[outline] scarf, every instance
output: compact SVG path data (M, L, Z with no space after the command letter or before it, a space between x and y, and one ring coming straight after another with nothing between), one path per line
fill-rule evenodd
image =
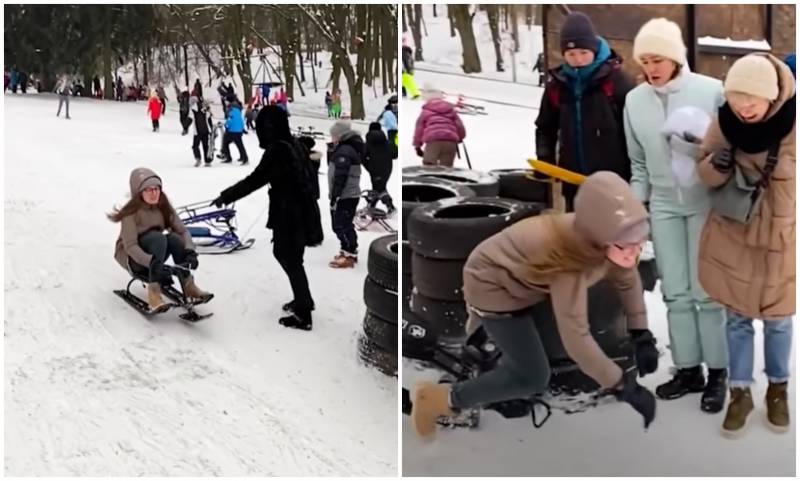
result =
M733 111L727 102L718 109L718 116L720 128L726 139L735 147L747 153L752 154L769 150L770 146L778 142L789 134L794 126L796 119L795 95L783 104L777 112L769 118L761 122L753 124L744 123Z

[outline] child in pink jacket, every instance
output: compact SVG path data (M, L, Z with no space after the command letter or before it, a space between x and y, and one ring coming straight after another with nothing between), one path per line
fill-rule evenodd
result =
M452 167L456 155L458 151L458 144L464 139L466 134L464 126L453 105L443 99L442 91L427 86L424 90L426 102L423 106L422 111L417 120L413 141L417 154L423 158L423 165L436 165ZM422 148L425 144L424 153Z

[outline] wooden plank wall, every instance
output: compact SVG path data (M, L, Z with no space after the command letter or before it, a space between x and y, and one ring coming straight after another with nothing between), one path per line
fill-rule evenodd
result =
M688 17L686 5L604 5L572 4L568 7L574 11L582 11L591 18L599 35L603 36L623 59L623 68L631 76L642 81L640 68L632 58L633 39L641 26L651 18L664 17L676 22L682 29L687 47L691 49L687 28ZM766 31L766 5L710 5L695 5L696 34L698 38L706 35L722 38L730 37L735 40L764 39ZM795 5L773 5L772 52L781 58L795 49ZM545 5L544 48L548 67L555 67L563 61L559 44L559 33L565 17L564 12L552 5ZM694 71L721 79L738 56L696 52Z

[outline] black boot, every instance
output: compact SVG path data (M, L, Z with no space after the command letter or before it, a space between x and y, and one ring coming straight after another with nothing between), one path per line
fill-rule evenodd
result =
M312 320L310 311L305 313L293 313L287 316L280 318L279 321L280 324L286 327L310 331L312 330Z
M667 400L677 399L689 393L693 393L702 392L705 387L705 379L703 373L702 366L696 366L691 368L678 369L673 379L657 387L655 392L659 398Z
M708 373L708 381L701 397L701 410L710 413L716 413L721 411L724 406L727 390L727 371L725 368L719 369L713 369L709 368Z
M286 303L282 306L282 310L285 312L294 312L295 310L295 300L289 301L291 302ZM315 305L312 303L311 307L311 311L315 310Z

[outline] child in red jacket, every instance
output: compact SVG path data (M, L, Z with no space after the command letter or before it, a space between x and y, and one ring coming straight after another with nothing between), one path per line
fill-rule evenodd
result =
M150 115L152 122L153 128L153 132L157 132L159 129L159 119L161 114L162 106L158 96L154 94L150 98L148 102L148 106L147 111Z

